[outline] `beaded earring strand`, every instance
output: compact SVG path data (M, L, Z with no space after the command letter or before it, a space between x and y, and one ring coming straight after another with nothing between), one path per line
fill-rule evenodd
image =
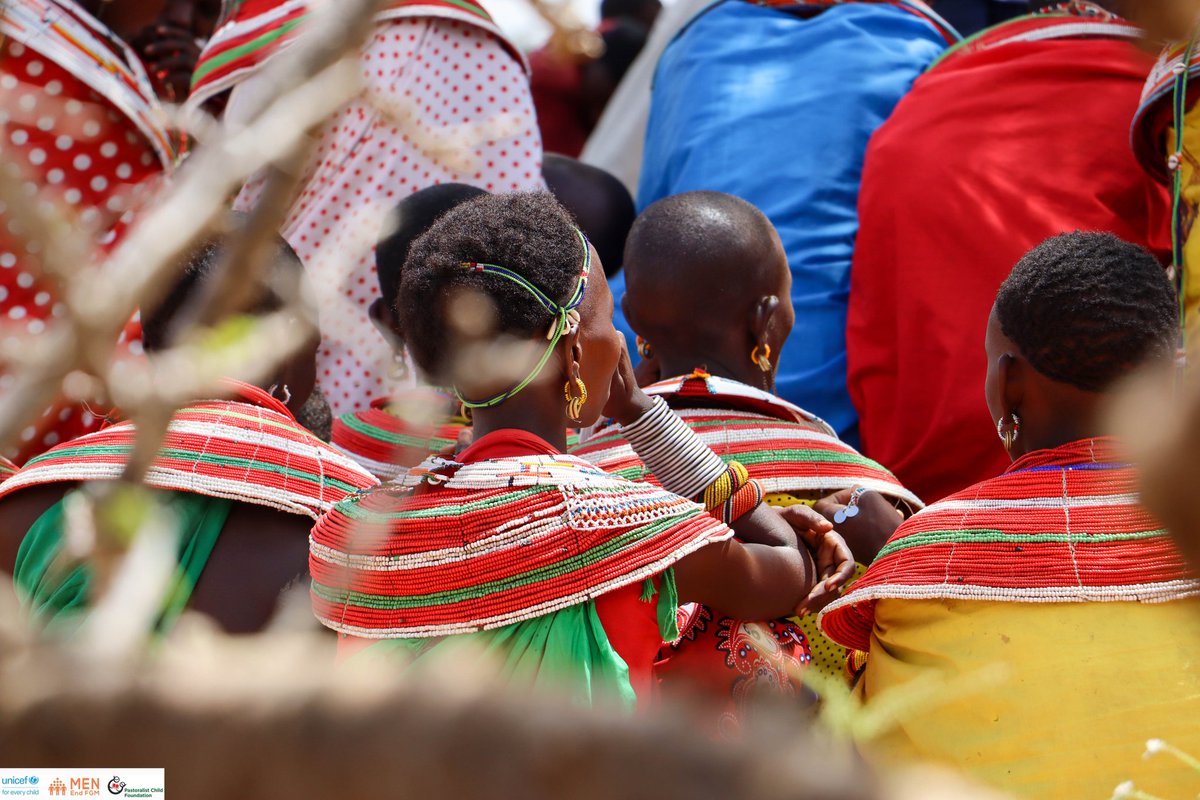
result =
M454 393L465 409L488 408L501 404L527 387L542 371L562 336L574 333L578 328L580 317L577 309L585 295L591 267L589 242L583 232L576 228L575 232L583 247L583 262L578 282L570 298L564 305L560 305L522 275L506 267L489 263L466 261L461 263L463 268L477 272L499 276L523 288L555 316L547 332L548 346L531 372L515 386L490 398L480 401L468 401L455 386Z

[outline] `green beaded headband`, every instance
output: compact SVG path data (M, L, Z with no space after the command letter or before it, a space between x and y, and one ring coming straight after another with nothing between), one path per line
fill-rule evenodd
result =
M547 333L548 345L535 367L526 377L512 388L483 401L470 401L463 397L458 388L454 388L455 394L464 407L469 409L493 407L502 403L527 387L544 368L561 337L577 330L580 317L577 309L585 295L591 264L589 243L584 233L576 227L575 231L583 247L583 263L574 292L564 305L560 305L523 276L509 268L494 264L470 261L462 263L462 267L471 271L499 276L523 288L555 317Z

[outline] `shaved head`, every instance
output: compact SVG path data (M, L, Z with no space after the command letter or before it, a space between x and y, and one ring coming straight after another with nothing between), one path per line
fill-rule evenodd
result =
M691 349L729 343L730 336L749 331L754 307L766 296L790 295L790 271L778 235L770 221L757 207L733 195L714 191L690 191L667 197L649 206L635 222L628 238L625 256L627 276L625 312L633 328L660 350L684 343Z

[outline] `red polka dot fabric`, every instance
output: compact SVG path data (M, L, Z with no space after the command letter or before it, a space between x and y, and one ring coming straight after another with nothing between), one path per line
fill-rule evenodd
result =
M4 168L20 179L29 204L61 204L78 215L78 224L93 232L98 243L110 244L127 221L131 211L160 175L163 166L154 149L129 118L67 70L30 47L6 38L0 46L0 153ZM25 243L20 222L0 202L0 337L42 333L50 319L66 311L56 296L54 285L44 277L39 242ZM59 402L21 432L19 446L4 453L20 463L54 445L97 428L100 420L86 409ZM0 392L12 385L15 376L0 370Z
M401 198L426 186L444 182L464 182L495 192L544 188L541 172L542 147L525 71L497 37L469 23L433 18L411 18L380 23L364 50L361 62L368 95L378 98L376 105L363 98L347 105L323 127L301 191L288 216L283 233L304 262L318 294L322 344L318 357L318 378L336 416L368 408L371 400L394 392L394 354L367 317L367 307L379 294L372 249L386 216ZM419 115L416 123L436 141L440 131L503 116L515 121L512 137L479 143L469 155L474 170L462 171L420 148L379 110L391 101L411 105ZM235 202L240 209L252 208L260 193L261 181L251 180Z

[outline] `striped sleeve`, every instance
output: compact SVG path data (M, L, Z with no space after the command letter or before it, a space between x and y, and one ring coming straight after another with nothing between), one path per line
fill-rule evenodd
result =
M726 465L696 434L685 422L675 415L661 397L653 397L651 408L635 421L622 427L622 433L651 473L656 476L664 488L683 497L695 499L726 470Z

